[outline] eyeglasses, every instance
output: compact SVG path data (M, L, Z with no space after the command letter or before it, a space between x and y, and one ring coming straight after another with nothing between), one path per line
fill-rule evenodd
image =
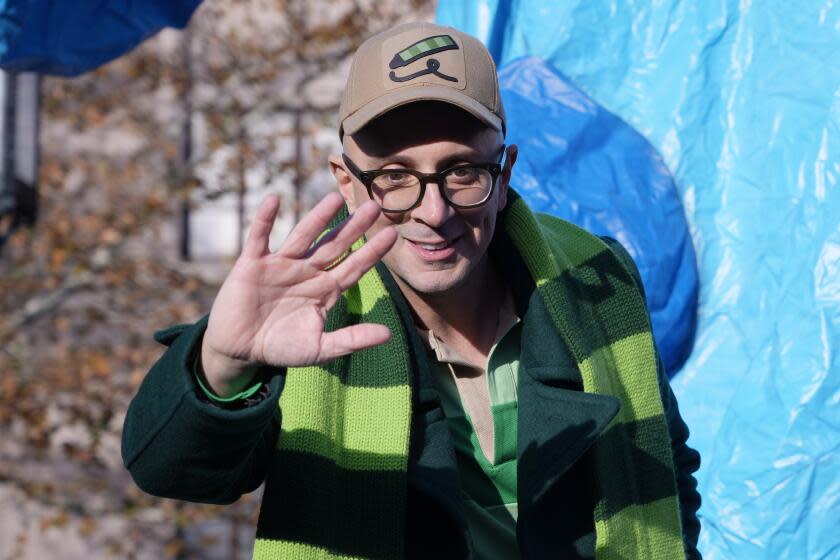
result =
M408 211L418 206L423 199L427 183L433 182L439 186L441 194L448 204L459 209L475 208L487 202L491 196L502 169L501 163L476 163L460 164L443 170L437 173L422 173L413 169L399 168L363 171L344 153L343 160L351 174L361 181L367 190L370 198L378 203L383 212L395 213ZM502 146L502 158L504 154L504 146Z

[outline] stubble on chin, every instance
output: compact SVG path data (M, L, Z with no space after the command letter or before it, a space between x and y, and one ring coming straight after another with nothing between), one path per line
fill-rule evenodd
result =
M422 298L446 296L455 293L469 283L470 278L478 264L463 262L453 267L440 264L431 264L426 267L420 266L416 268L409 266L402 266L402 263L396 262L389 263L387 257L383 262L395 278L403 291L407 289Z

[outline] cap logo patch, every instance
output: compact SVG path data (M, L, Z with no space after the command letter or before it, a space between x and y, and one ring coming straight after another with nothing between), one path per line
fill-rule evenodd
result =
M440 72L440 61L435 58L429 58L426 62L426 68L404 76L398 76L394 71L425 57L448 50L459 49L457 44L450 35L437 35L422 39L401 50L394 55L389 64L391 71L388 76L393 82L404 82L430 74L451 82L458 82L457 78Z

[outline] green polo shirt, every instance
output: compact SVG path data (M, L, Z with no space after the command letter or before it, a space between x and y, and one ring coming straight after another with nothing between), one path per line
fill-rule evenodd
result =
M433 374L450 431L455 452L466 518L477 558L507 560L519 558L516 534L516 522L518 514L517 491L517 392L520 346L521 324L512 311L506 320L500 321L500 331L490 352L484 369L491 409L493 429L493 458L489 460L482 448L470 417L465 408L455 380L456 375L465 373L463 369L477 367L463 360L431 332L418 329L427 345Z

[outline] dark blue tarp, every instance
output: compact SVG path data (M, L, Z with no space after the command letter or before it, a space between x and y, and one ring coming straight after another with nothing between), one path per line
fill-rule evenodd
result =
M31 71L62 76L74 76L95 68L121 55L165 27L184 27L201 0L60 0L0 0L0 68L9 71Z
M633 127L657 150L673 177L697 256L699 283L697 330L692 353L671 381L692 434L689 443L700 450L704 460L698 476L702 497L700 546L706 560L840 559L840 188L840 4L831 0L784 2L715 1L595 2L588 0L439 0L437 20L475 34L489 46L504 76L524 57L540 57L551 72L544 79L584 92L597 112L611 113ZM564 104L556 88L517 84L506 78L505 102L541 136L540 114L520 114L510 91L522 87L531 92L523 107L536 111ZM577 147L561 148L566 130L546 144L551 153L532 156L542 167L531 170L535 183L550 184L559 172L576 181L588 174L557 170ZM577 204L568 194L602 187L582 183L563 184L563 199L554 192L543 195L562 204ZM626 221L616 224L628 238L646 227L632 222L642 215L614 208ZM542 139L526 145L532 130L511 131L524 148L538 150ZM616 156L596 156L598 143L591 143L589 161ZM660 250L659 244L639 248L639 255ZM680 274L680 268L655 272ZM552 160L554 151L567 155ZM650 207L663 199L649 198Z

